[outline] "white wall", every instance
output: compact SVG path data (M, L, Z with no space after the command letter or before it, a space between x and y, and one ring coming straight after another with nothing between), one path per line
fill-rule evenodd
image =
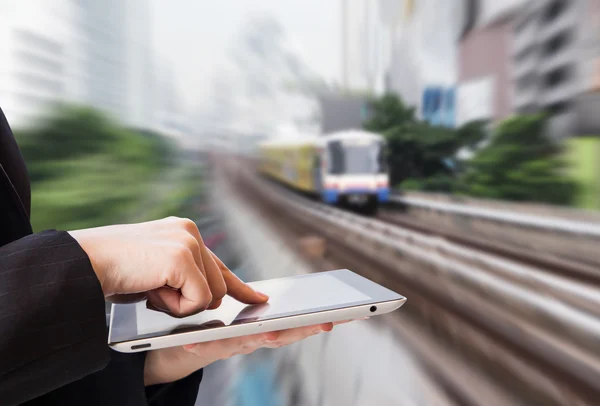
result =
M457 88L457 98L456 102L457 110L457 114L456 125L460 126L472 120L485 119L489 119L493 117L493 112L494 89L494 76L488 76L462 83Z
M415 106L419 112L423 88L430 85L453 86L457 79L457 41L461 19L460 9L454 1L424 0L415 1L412 14L401 20L397 30L393 54L391 60L391 84L394 91L400 94L407 104Z

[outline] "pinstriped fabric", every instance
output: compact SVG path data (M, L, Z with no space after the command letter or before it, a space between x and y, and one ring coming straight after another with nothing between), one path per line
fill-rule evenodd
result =
M21 238L0 248L0 404L18 403L39 396L70 383L106 366L110 358L106 340L107 334L104 299L100 286L86 254L68 233L51 230Z

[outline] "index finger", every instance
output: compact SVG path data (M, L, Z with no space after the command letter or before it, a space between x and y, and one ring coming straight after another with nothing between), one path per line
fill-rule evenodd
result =
M251 287L245 283L232 272L227 267L207 246L207 251L211 253L217 265L221 271L227 288L227 294L240 302L247 304L261 304L267 302L269 298L267 295L256 291Z

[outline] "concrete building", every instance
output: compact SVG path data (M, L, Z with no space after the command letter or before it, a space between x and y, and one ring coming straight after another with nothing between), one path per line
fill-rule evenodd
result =
M460 40L458 47L458 79L456 101L457 116L456 122L459 126L473 120L489 120L496 123L511 114L513 97L511 89L512 68L511 57L512 31L515 19L526 0L496 1L482 1L472 0L465 2L463 9L464 14Z
M455 122L453 95L457 77L456 60L457 53L456 44L462 16L454 2L434 0L342 0L342 48L343 88L351 94L358 93L380 95L386 92L398 94L407 105L415 107L417 117L429 119L434 115L439 117L431 120L434 124L451 125ZM324 118L323 130L346 128L352 124L358 125L365 116L364 98L326 95L320 99ZM448 103L441 103L434 114L423 111L423 102L430 99L431 89L441 89Z
M337 94L332 92L319 95L319 100L321 111L321 133L326 134L338 131L362 128L365 121L369 119L369 111L367 98L363 96L354 96L343 94Z
M388 71L392 38L388 25L393 23L393 13L389 13L391 4L393 10L396 0L380 0L381 4L372 0L341 0L342 10L342 35L342 85L344 89L355 91L365 91L375 94L381 94L385 90L386 76Z
M128 20L127 9L120 0L108 0L100 2L93 0L83 0L75 3L76 12L79 18L77 22L79 30L77 40L80 54L82 58L83 82L83 91L81 102L99 109L124 122L127 117L127 93L128 89L127 78L127 24Z
M600 133L600 119L598 115L600 108L598 77L600 73L600 0L535 0L528 3L515 21L512 48L514 101L513 110L520 113L546 111L552 114L551 131L557 138L575 134Z
M450 89L454 88L457 78L457 44L462 16L456 2L427 0L395 2L396 10L389 4L390 0L382 0L383 15L390 16L387 21L392 32L391 55L387 69L387 90L399 94L407 105L416 107L417 115L421 118L425 117L423 110L423 100L427 98L425 93L434 88ZM455 121L443 119L446 123Z
M0 27L0 96L2 108L13 125L20 126L30 122L58 101L71 99L78 91L79 84L69 79L77 75L77 68L67 62L76 57L73 45L75 15L72 3L66 0L58 0L51 3L38 0L24 0L17 2L1 1L3 23Z
M0 6L3 17L0 35L0 102L12 125L18 127L26 125L45 115L51 106L63 102L82 104L96 108L120 120L127 125L138 128L151 129L155 126L153 119L154 104L152 60L148 6L145 0L107 0L100 2L92 0L28 0L12 1L2 0Z

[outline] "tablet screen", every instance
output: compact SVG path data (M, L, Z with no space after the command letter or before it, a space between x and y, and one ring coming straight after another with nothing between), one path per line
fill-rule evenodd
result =
M272 319L365 304L373 302L373 298L340 278L333 272L312 274L250 283L253 288L270 296L269 302L262 305L247 306L226 295L219 309L205 311L195 315L183 318L176 318L163 313L147 309L145 301L134 304L116 305L113 309L113 323L111 331L111 342L119 342L183 332L194 331Z

